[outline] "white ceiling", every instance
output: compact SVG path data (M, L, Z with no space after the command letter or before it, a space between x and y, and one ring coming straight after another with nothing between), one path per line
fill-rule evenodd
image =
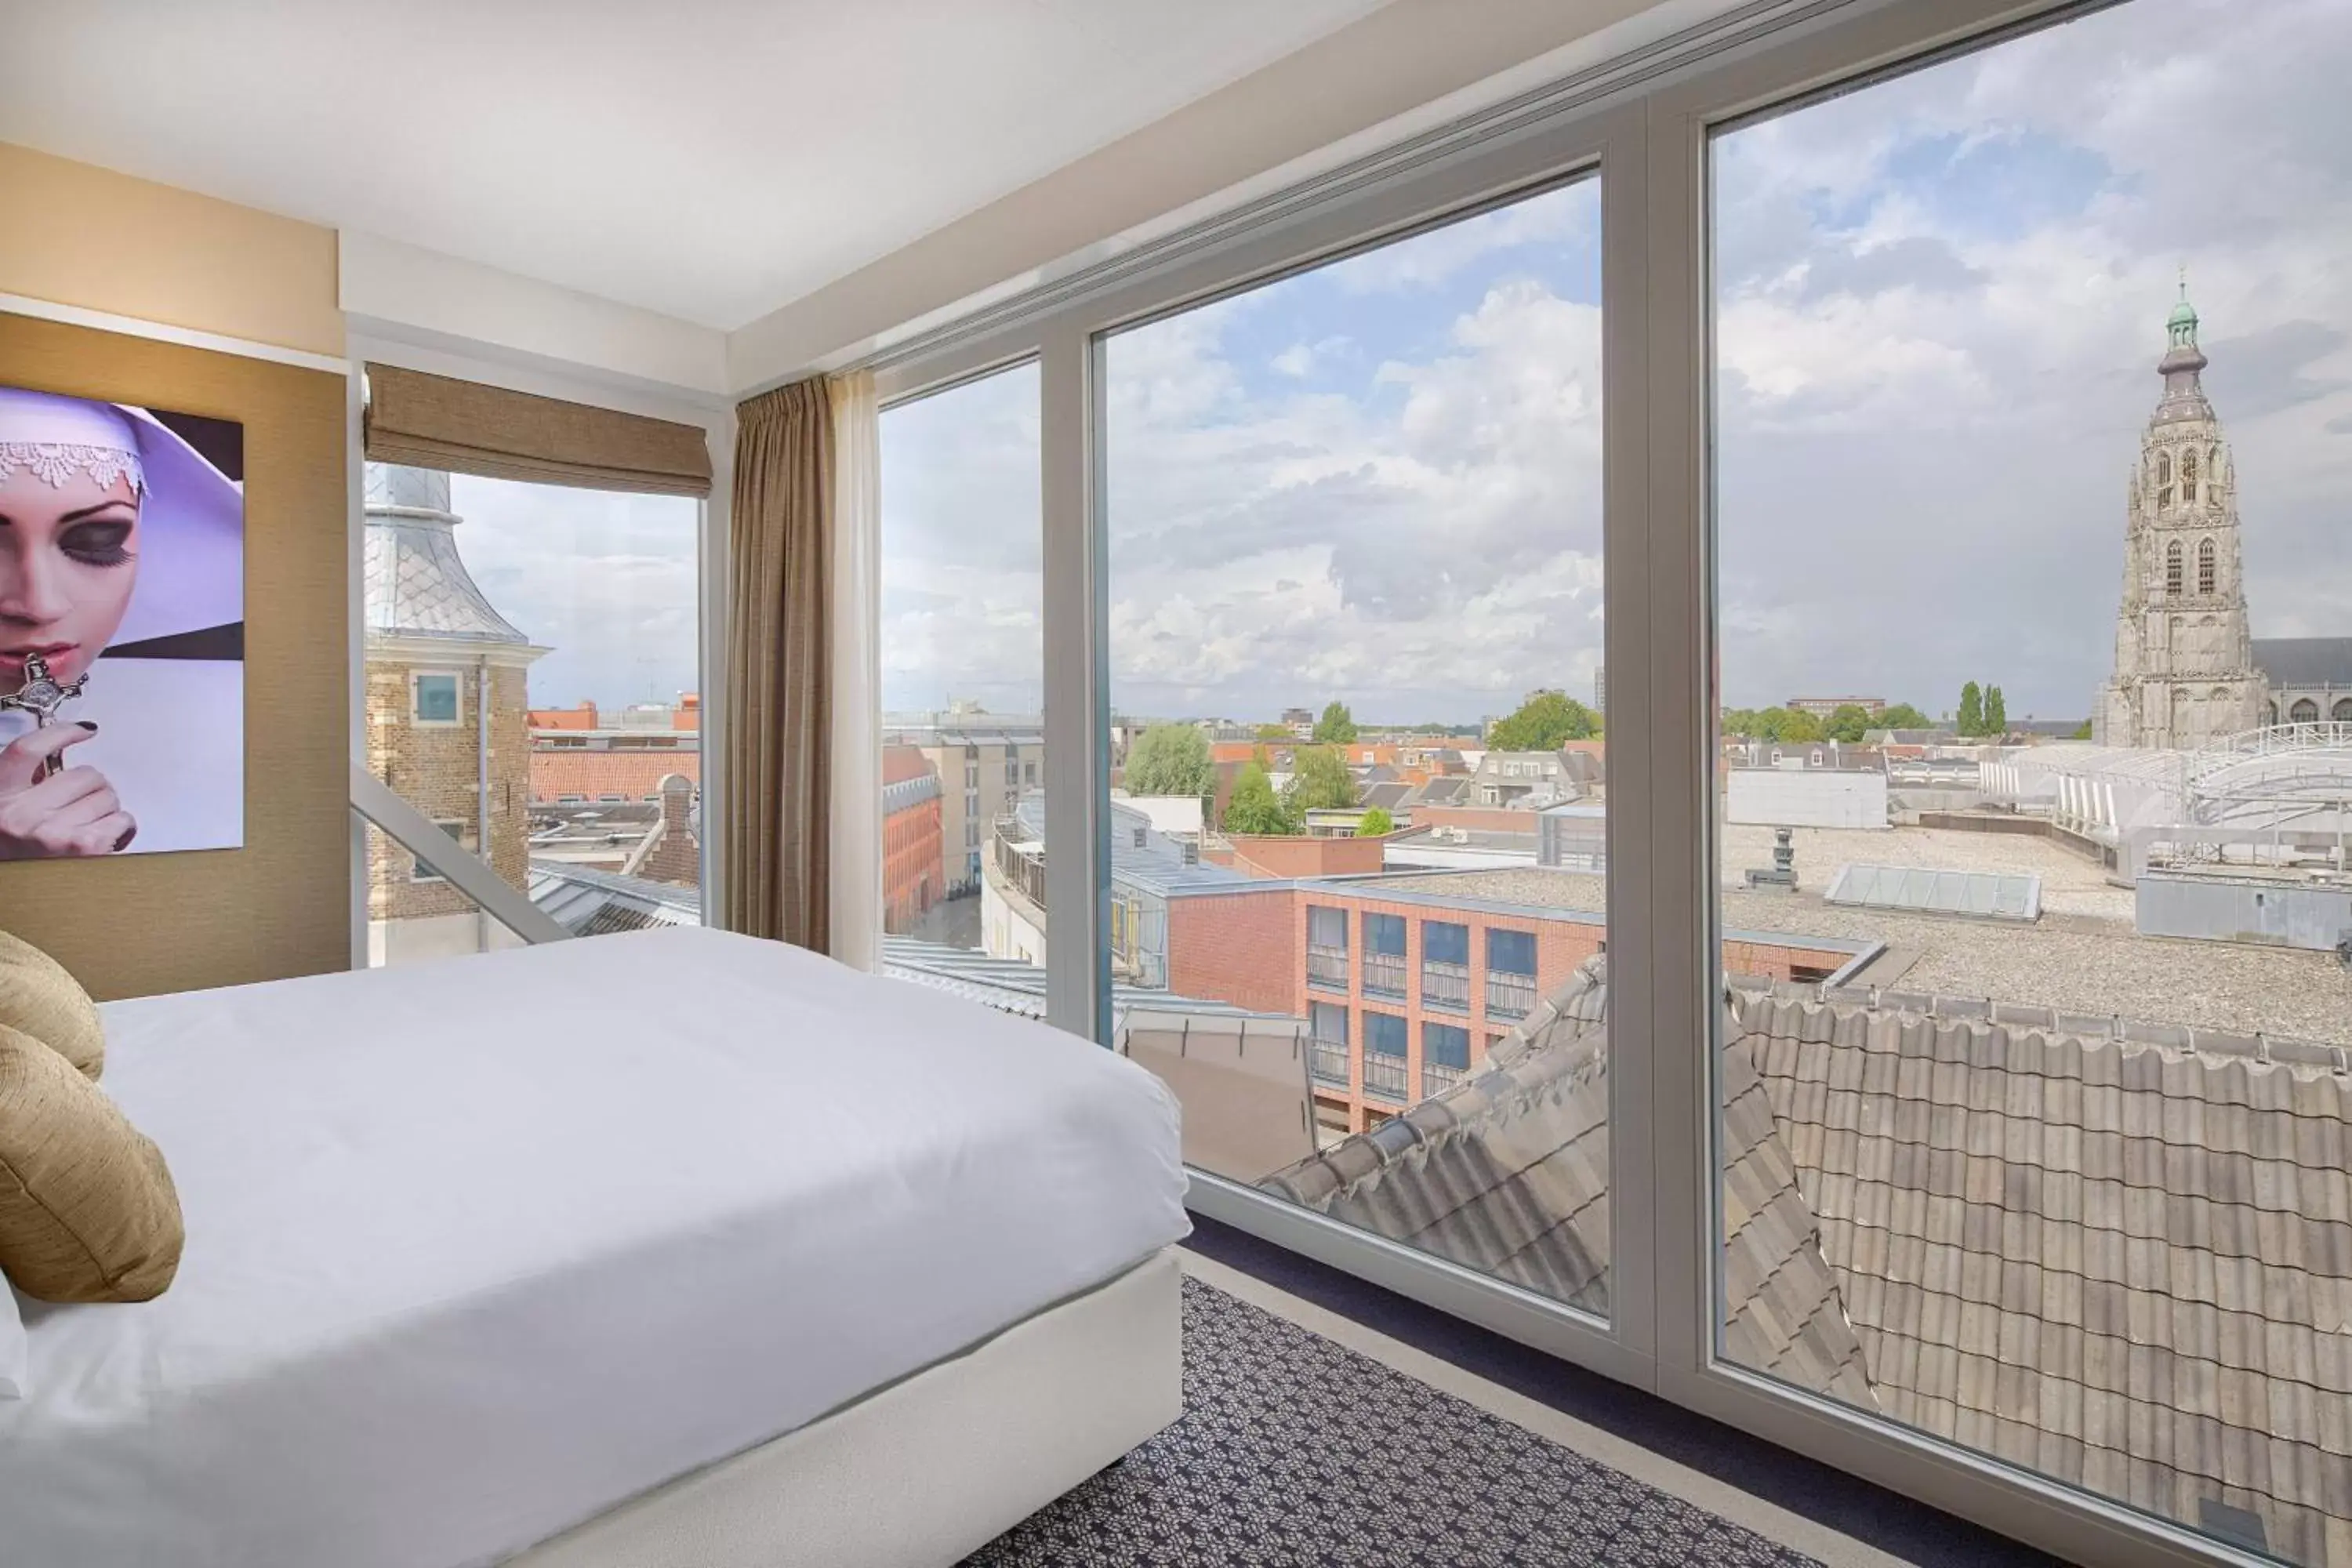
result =
M0 139L322 224L362 230L724 330L736 328L1366 15L1386 0L5 0L7 42L0 50Z

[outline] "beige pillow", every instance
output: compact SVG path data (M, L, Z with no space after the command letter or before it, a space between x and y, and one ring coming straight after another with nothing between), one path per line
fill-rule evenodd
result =
M102 1074L105 1038L96 1005L69 972L43 951L5 931L0 931L0 1025L29 1035L62 1054L91 1080Z
M19 1030L0 1026L0 1271L26 1296L58 1302L142 1301L162 1294L175 1275L184 1239L178 1197L160 1150L131 1125L111 1100L58 1052Z

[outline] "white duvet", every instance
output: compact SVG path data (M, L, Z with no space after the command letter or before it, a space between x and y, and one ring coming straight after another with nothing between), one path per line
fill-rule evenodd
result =
M1187 1232L1174 1102L1156 1079L1108 1051L935 992L852 972L792 949L707 931L676 930L570 942L489 956L110 1005L107 1088L169 1158L184 1204L188 1243L173 1289L145 1306L26 1307L28 1398L0 1402L0 1557L12 1568L448 1568L493 1562L677 1475L779 1435L1108 1278Z

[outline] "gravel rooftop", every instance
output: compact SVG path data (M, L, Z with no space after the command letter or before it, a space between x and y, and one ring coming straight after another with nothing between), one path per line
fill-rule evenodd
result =
M1859 980L1953 997L1981 997L2158 1023L2294 1037L2352 1047L2352 976L2330 954L2259 946L2141 937L2133 930L2131 892L2106 886L2103 869L2042 838L1910 828L1880 831L1799 830L1795 844L1801 890L1794 894L1751 892L1737 884L1744 868L1770 865L1771 829L1734 826L1725 832L1723 921L1727 928L1884 942L1893 950ZM2044 918L2034 926L1829 907L1818 896L1840 866L1850 861L1976 870L2034 871L2042 874ZM1415 878L1413 890L1590 911L1604 908L1602 879L1588 874L1516 868Z

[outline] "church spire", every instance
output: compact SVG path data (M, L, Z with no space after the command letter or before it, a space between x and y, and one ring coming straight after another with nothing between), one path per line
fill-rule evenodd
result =
M2202 390L2199 374L2209 363L2198 343L2199 316L2187 297L2185 266L2181 268L2179 300L2167 320L2168 347L2157 368L2165 378L2165 388L2153 421L2159 424L2193 419L2211 420L2214 416Z

